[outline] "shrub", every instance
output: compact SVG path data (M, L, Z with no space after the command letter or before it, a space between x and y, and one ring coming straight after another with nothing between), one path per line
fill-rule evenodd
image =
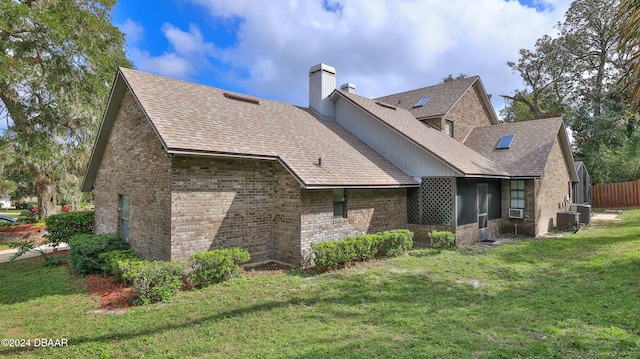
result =
M346 242L352 243L355 253L355 260L363 261L374 258L378 250L378 245L380 240L380 236L376 234L370 234L368 235L361 235L354 237L345 239Z
M102 235L80 234L74 236L69 240L70 250L70 258L69 262L73 271L80 274L101 273L104 262L99 256L99 254L115 250L129 249L129 244L124 241L116 235Z
M428 235L431 240L432 248L439 249L447 248L455 246L456 235L454 233L447 231L437 231L433 230Z
M180 290L182 283L181 279L185 266L184 262L176 261L141 261L123 270L122 277L129 283L134 296L131 300L134 305L141 305L159 302L166 302L171 300Z
M117 250L101 253L98 256L103 263L101 267L102 271L106 274L113 276L116 281L123 281L123 272L131 268L133 266L145 262L145 260L136 256L132 250L128 249L126 250Z
M407 230L393 230L374 234L361 235L344 239L345 240L314 243L310 244L314 254L314 260L317 267L322 270L334 269L351 264L354 261L362 261L373 258L377 256L391 256L400 254L405 252L412 247L412 243L413 233Z
M397 229L399 230L392 230L379 233L380 237L377 256L395 256L403 253L412 248L413 242L413 232L406 230Z
M236 247L221 249L204 252L198 252L192 255L190 261L191 271L189 274L189 282L195 287L201 288L211 284L217 283L238 273L239 265L248 262L250 258L249 252Z
M38 218L33 216L19 216L17 219L16 225L17 224L33 224L38 222Z
M93 233L94 227L94 211L81 211L79 212L65 212L52 215L48 217L46 221L47 225L47 230L49 233L47 242L56 246L61 242L68 241L73 236L79 234L89 234Z

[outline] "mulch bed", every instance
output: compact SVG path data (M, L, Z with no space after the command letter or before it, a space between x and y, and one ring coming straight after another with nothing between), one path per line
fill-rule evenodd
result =
M22 224L20 225L14 225L4 228L0 228L0 240L7 241L14 241L22 239L40 237L44 234L45 226L38 226L34 227L34 224Z
M118 283L113 281L111 277L104 277L101 275L95 274L91 274L84 277L85 284L91 296L99 299L98 308L110 310L119 309L125 309L131 307L128 299L132 294L131 289Z

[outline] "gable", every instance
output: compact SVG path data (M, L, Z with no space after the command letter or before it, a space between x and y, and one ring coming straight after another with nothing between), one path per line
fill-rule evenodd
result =
M494 110L489 101L485 90L478 75L462 79L422 88L377 98L375 100L408 110L415 118L422 120L427 120L437 118L441 119L449 114L466 94L473 96L477 102L481 111L488 119L490 124L498 124L498 120ZM420 100L426 98L430 99L421 106L415 106ZM463 105L462 110L466 112L465 110Z
M117 76L82 188L85 192L90 190L102 155L125 90L130 90L155 131L167 155L190 155L223 156L272 160L280 162L304 188L347 187L404 187L418 185L412 178L335 122L320 120L307 110L283 103L253 98L209 87L126 69L120 69Z
M409 143L418 148L421 152L413 166L406 168L404 162L407 158L401 153L395 156L385 155L395 164L414 176L443 176L428 164L420 161L426 161L433 157L439 162L439 166L444 166L453 169L453 175L450 169L448 175L463 176L478 176L503 177L507 174L488 159L441 132L422 124L407 110L342 91L336 90L332 96L332 100L337 104L338 108L353 106L357 109L350 114L339 116L337 120L343 126L381 153L390 153L383 148L389 145L393 148ZM375 120L376 128L371 123L365 123L367 116ZM345 101L343 105L341 99Z
M564 165L569 172L572 180L578 180L563 120L559 118L551 118L478 128L474 128L464 142L465 145L484 156L490 159L514 177L541 177L544 173L554 144L557 140L565 159ZM504 136L514 136L508 148L496 148Z

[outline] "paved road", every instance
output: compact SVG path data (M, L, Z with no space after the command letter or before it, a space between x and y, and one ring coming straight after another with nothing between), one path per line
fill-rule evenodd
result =
M17 260L26 258L35 257L41 255L41 253L38 249L45 250L48 253L52 252L53 248L49 246L45 245L46 246L41 246L36 249L34 249L18 258ZM9 262L11 258L17 251L17 249L9 249L5 250L0 250L0 263ZM58 248L58 250L68 250L69 248L68 244L64 243L60 243L62 244Z

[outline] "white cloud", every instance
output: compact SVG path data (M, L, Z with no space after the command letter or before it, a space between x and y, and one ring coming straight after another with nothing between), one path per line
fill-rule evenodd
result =
M142 49L138 46L144 32L143 26L129 19L125 23L119 26L122 32L126 34L129 53L129 57L139 70L176 78L187 79L210 67L209 56L216 54L214 45L205 41L202 34L196 25L190 24L188 32L180 29L169 23L165 23L162 27L162 31L170 45L170 49L159 55L153 55L148 51Z
M516 1L492 0L418 0L414 1L398 0L275 1L259 2L248 0L236 0L232 2L209 0L192 0L207 8L215 19L240 19L236 45L223 50L217 55L218 59L240 74L249 73L249 77L238 75L238 79L247 90L255 94L302 105L306 105L306 73L312 65L323 62L336 67L339 83L350 82L357 84L359 94L367 96L379 96L391 93L435 84L448 74L480 75L488 91L494 94L494 104L499 105L500 100L497 95L511 93L514 89L523 87L520 80L504 63L517 59L519 48L532 48L537 38L555 32L553 26L562 19L571 0L546 0L543 5L537 0L527 8Z
M165 54L154 56L139 49L130 50L139 69L181 78L203 74L215 67L232 71L224 76L227 83L243 88L247 93L301 105L307 105L307 70L320 61L334 66L338 73L338 85L347 82L356 84L359 94L374 97L435 84L448 74L480 75L488 92L492 93L494 106L501 107L500 94L509 94L522 86L521 79L506 66L506 62L517 60L519 48L532 48L536 39L545 34L554 34L554 24L561 20L572 0L527 0L525 6L514 0L276 0L271 1L237 0L231 1L189 0L204 7L215 24L232 24L236 39L230 47L220 48L211 43L215 39L192 24L187 32L167 23L162 29L171 47ZM129 24L135 36L137 28Z

